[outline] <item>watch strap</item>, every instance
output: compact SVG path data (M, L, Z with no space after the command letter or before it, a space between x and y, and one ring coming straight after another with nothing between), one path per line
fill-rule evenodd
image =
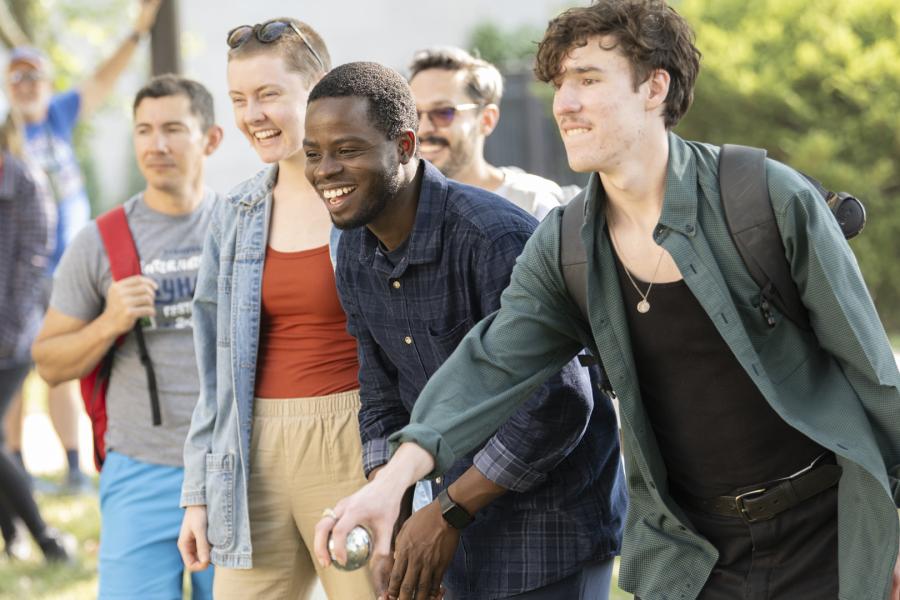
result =
M438 494L438 500L441 510L443 518L454 528L459 530L463 529L471 523L474 519L465 509L455 503L450 497L446 488Z

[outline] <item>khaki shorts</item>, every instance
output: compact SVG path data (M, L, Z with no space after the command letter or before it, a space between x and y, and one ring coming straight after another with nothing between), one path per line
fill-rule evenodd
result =
M214 582L214 598L225 600L263 599L268 600L296 600L309 598L318 575L329 598L333 600L371 600L375 595L368 569L345 573L332 567L321 569L313 555L314 528L325 508L332 507L342 498L358 490L365 482L362 466L362 454L357 417L360 404L358 390L321 397L289 399L255 399L250 457L249 505L253 568L248 570L217 567Z

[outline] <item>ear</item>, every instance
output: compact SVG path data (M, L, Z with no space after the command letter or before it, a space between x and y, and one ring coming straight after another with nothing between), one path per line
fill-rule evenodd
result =
M400 133L397 141L400 161L403 164L407 164L415 156L417 144L417 139L416 134L412 129L407 129Z
M491 103L482 108L479 123L479 129L481 134L486 137L491 134L498 124L500 116L499 107L495 104Z
M218 147L222 141L224 134L223 129L217 125L212 125L207 131L205 135L206 139L206 143L204 149L204 154L207 156L211 155Z
M649 112L658 109L664 105L668 94L671 78L669 73L663 69L655 69L645 83L648 87L646 103L646 107Z

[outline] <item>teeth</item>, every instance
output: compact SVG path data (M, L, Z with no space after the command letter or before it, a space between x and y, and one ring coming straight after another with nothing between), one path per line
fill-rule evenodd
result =
M587 128L576 128L574 129L570 129L566 130L566 135L569 136L576 135L588 132L590 130Z
M355 188L355 186L348 186L340 188L325 190L323 194L326 200L333 200L341 197L352 192Z
M267 130L263 131L254 132L254 136L258 139L262 140L263 139L267 139L275 136L279 134L279 131L275 130Z

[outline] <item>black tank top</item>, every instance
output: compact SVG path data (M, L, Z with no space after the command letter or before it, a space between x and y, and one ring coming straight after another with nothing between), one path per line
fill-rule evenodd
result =
M642 400L654 431L675 493L680 489L700 497L725 495L738 488L790 475L807 465L825 450L806 436L789 426L769 405L740 364L684 281L653 285L649 298L651 309L646 313L639 313L636 307L641 298L627 277L619 258L614 256L624 303ZM646 291L648 284L635 279L641 290Z

